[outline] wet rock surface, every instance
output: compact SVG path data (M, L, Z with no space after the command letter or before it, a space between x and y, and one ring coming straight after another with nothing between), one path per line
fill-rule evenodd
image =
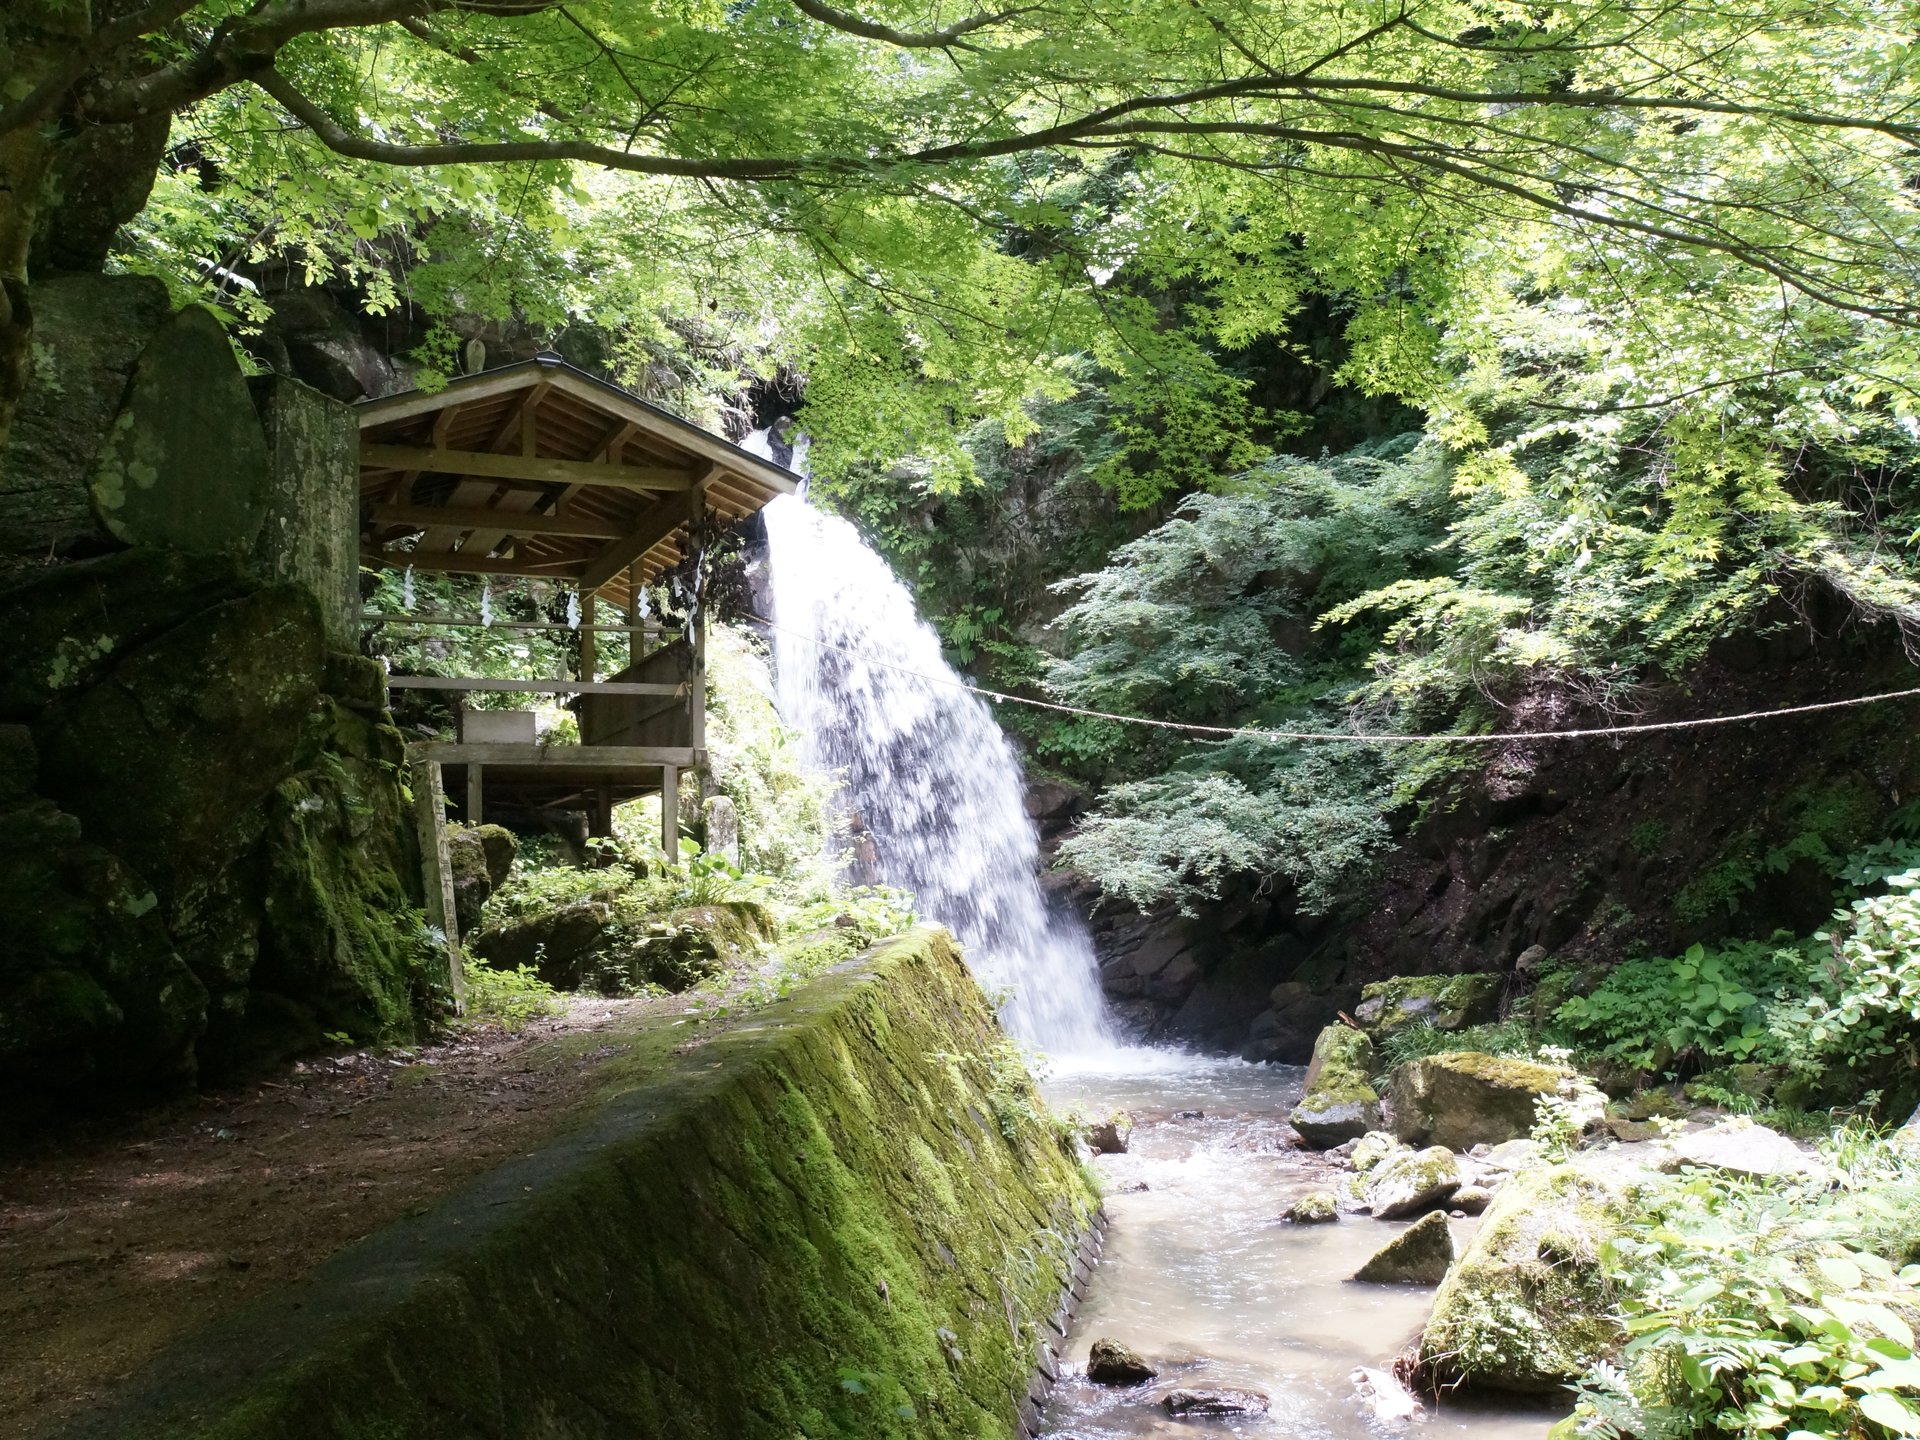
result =
M1237 1416L1266 1414L1272 1402L1268 1396L1257 1391L1225 1388L1211 1389L1176 1388L1165 1395L1160 1403L1173 1416L1185 1418L1227 1418Z
M1108 1337L1101 1337L1091 1344L1086 1371L1087 1378L1095 1384L1120 1387L1140 1385L1155 1378L1161 1373L1134 1351L1119 1341Z

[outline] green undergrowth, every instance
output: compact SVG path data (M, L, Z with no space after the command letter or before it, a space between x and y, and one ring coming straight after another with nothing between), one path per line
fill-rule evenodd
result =
M1811 1177L1757 1181L1698 1171L1648 1182L1627 1228L1602 1246L1601 1257L1628 1338L1622 1351L1581 1379L1577 1412L1556 1434L1658 1440L1697 1436L1747 1440L1893 1439L1920 1433L1920 1362L1913 1354L1920 1319L1920 1147L1915 1141L1844 1127L1820 1146L1821 1169Z

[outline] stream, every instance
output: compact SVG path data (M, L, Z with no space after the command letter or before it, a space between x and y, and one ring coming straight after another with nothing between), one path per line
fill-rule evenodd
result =
M1421 1328L1432 1298L1426 1288L1351 1284L1346 1278L1403 1225L1350 1216L1332 1224L1296 1227L1279 1218L1296 1195L1327 1186L1328 1163L1301 1149L1286 1118L1300 1091L1303 1070L1124 1046L1114 1035L1099 988L1092 945L1077 917L1049 910L1037 880L1041 860L1019 763L988 704L944 661L939 636L917 615L911 595L851 525L790 496L765 507L770 559L764 579L781 712L810 764L840 777L847 877L914 891L921 915L953 929L1012 1035L1052 1058L1051 1103L1096 1118L1124 1109L1139 1122L1129 1153L1096 1160L1108 1187L1106 1247L1068 1342L1068 1362L1082 1368L1092 1339L1112 1335L1163 1369L1155 1386L1115 1391L1065 1373L1047 1409L1045 1434L1064 1440L1203 1435L1358 1440L1391 1432L1370 1419L1350 1376L1357 1367L1385 1369ZM1448 1403L1419 1426L1422 1435L1469 1434L1487 1440L1542 1440L1555 1416ZM1273 1402L1268 1415L1241 1420L1177 1421L1153 1401L1172 1383L1260 1390ZM747 445L773 454L763 433ZM1458 1246L1473 1222L1455 1222Z
M1421 1328L1433 1296L1425 1287L1357 1284L1346 1278L1405 1224L1349 1215L1332 1224L1298 1227L1279 1218L1293 1197L1326 1186L1327 1164L1295 1145L1286 1117L1300 1091L1302 1068L1121 1049L1107 1066L1089 1062L1057 1073L1043 1086L1052 1105L1094 1117L1125 1109L1137 1123L1128 1153L1095 1159L1107 1189L1107 1244L1065 1346L1074 1371L1063 1374L1046 1411L1043 1434L1061 1440L1118 1440L1122 1437L1226 1435L1294 1440L1353 1440L1409 1431L1371 1421L1350 1376L1356 1368L1385 1369ZM1431 1407L1413 1432L1422 1436L1471 1435L1480 1440L1541 1440L1562 1412L1452 1401ZM1173 1419L1154 1401L1171 1384L1257 1390L1273 1401L1265 1416L1201 1422ZM1091 1341L1104 1335L1120 1340L1162 1370L1159 1381L1132 1391L1091 1384L1080 1373ZM1464 1246L1475 1220L1455 1220L1456 1245Z

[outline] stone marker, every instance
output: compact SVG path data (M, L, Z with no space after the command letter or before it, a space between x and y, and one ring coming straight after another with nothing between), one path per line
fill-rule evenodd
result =
M1129 1347L1110 1337L1102 1337L1092 1341L1086 1373L1092 1383L1108 1386L1134 1386L1156 1378L1159 1372Z
M1352 1277L1363 1283L1439 1285L1456 1256L1447 1217L1439 1211L1431 1211L1380 1249Z
M705 801L705 816L706 850L736 869L740 867L740 843L737 811L731 798L723 794L715 794Z
M152 338L135 367L127 399L102 443L88 483L93 507L104 529L126 544L161 546L189 552L249 554L256 544L268 504L270 460L265 433L223 327L210 311L198 305L184 308Z

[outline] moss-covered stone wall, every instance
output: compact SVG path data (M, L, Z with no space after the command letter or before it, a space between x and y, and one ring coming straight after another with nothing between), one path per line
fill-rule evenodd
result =
M834 1437L1006 1440L1020 1433L1020 1407L1096 1200L1078 1163L1035 1099L1030 1080L945 931L921 930L866 953L702 1045L670 1022L638 1035L614 1068L621 1079L583 1128L337 1258L306 1284L164 1357L112 1409L78 1417L62 1436L278 1440L470 1440L479 1437L758 1440Z

